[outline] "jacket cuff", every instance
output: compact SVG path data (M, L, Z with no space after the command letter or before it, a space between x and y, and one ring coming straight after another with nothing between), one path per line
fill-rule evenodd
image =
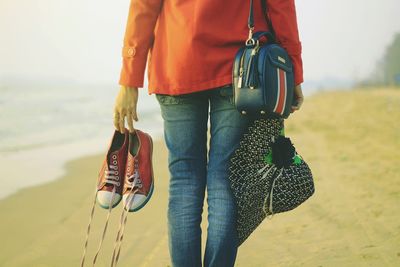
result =
M298 44L282 44L282 45L287 51L292 61L294 70L294 81L296 86L304 82L303 75L303 70L302 55L301 57L302 52L302 48L301 43L296 43Z
M139 51L136 47L132 46L125 46L122 50L122 71L121 69L119 84L124 86L131 87L143 87L144 81L144 76L146 67L148 51Z
M296 86L304 82L303 73L302 59L300 55L295 55L297 56L291 56L292 62L293 62L294 74L294 81Z

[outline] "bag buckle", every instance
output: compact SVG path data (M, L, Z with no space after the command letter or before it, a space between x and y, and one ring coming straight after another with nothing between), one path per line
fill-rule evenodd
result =
M251 38L252 39L247 39L246 42L246 46L254 46L258 47L259 45L259 40L255 40Z
M259 41L254 39L253 40L253 35L254 27L250 27L249 30L249 34L247 39L245 43L247 47L248 46L252 46L257 45L258 47Z

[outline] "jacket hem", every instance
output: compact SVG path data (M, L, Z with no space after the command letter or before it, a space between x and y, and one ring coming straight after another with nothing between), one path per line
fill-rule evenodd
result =
M184 84L175 83L177 84L163 84L155 82L149 82L148 91L149 95L154 94L158 94L177 95L193 93L207 90L227 85L232 83L232 74L226 75L215 79Z

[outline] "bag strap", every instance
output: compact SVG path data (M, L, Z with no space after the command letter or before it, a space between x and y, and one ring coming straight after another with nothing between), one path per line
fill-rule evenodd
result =
M248 20L248 28L250 29L254 29L254 22L253 7L253 0L250 0L250 6Z
M249 36L248 39L250 39L252 38L255 25L254 24L254 13L253 0L250 0L250 7L248 19ZM261 5L263 10L263 14L265 18L269 28L269 30L274 38L275 40L275 32L273 28L273 26L268 14L268 9L266 4L266 0L261 0Z
M274 38L276 37L274 28L273 27L271 20L269 16L268 9L267 5L266 0L261 0L262 10L263 8L263 13L269 28L269 30L272 34L274 37Z

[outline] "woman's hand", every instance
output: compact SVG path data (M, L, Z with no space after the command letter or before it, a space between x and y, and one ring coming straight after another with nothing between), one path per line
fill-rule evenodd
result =
M115 101L114 110L114 117L113 122L116 129L122 133L124 133L125 129L125 117L127 118L127 122L130 132L134 132L133 120L138 121L137 112L138 91L138 87L131 87L121 86L118 94Z
M296 86L294 91L295 97L294 101L295 105L292 105L291 110L292 113L298 110L299 110L302 105L304 101L304 96L303 96L301 84L300 84Z

